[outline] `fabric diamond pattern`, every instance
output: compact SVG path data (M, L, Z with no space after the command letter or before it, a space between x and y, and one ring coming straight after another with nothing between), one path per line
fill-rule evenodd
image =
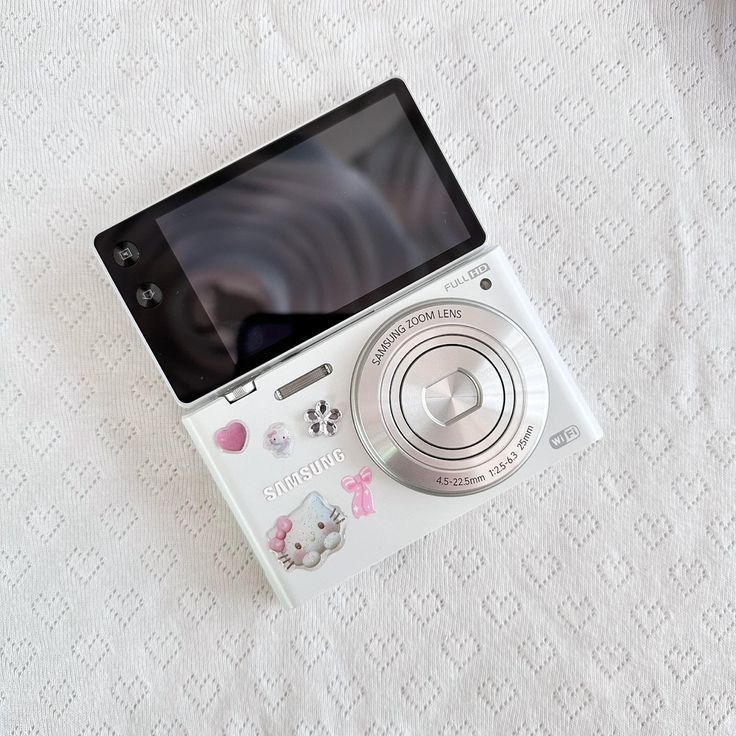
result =
M607 736L638 734L732 736L736 729L736 298L736 4L722 0L447 0L212 3L101 0L93 5L8 0L0 9L0 337L5 348L0 363L0 517L0 733L12 736L241 736L281 734ZM394 74L405 79L486 229L489 241L501 244L604 429L605 439L295 611L283 611L179 422L179 410L106 283L92 251L93 234ZM300 430L331 434L339 426L326 403ZM371 517L395 525L387 503Z

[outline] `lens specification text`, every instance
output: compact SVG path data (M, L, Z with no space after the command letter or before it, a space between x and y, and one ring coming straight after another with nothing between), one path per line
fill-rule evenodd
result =
M532 425L528 425L523 434L517 440L512 450L508 451L506 455L489 468L487 472L472 476L449 477L441 475L436 478L436 484L443 487L472 487L485 482L488 479L496 477L502 474L520 460L520 455L527 447L534 433L534 429Z
M439 476L436 480L437 485L459 487L476 485L485 481L487 477L483 474L473 477L466 476L457 478L449 478L445 476Z

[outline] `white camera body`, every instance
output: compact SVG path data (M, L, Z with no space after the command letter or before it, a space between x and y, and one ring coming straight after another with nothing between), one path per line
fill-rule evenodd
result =
M260 373L254 380L185 415L184 423L282 603L293 607L332 587L463 514L491 500L517 482L536 475L555 462L601 438L600 429L501 250L485 247L393 295Z
M402 79L386 81L96 235L95 248L122 301L177 399L189 409L183 420L281 601L296 606L501 493L511 483L539 473L558 459L595 441L602 434L501 251L485 246L486 234Z

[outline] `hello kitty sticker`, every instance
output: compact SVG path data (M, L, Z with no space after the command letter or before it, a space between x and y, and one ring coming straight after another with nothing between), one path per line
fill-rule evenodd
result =
M317 492L311 492L302 503L287 516L279 516L275 525L268 533L269 540L268 545L288 571L293 567L308 569L313 569L320 565L330 554L339 550L343 546L345 516L338 507L329 504Z
M270 425L267 429L264 435L263 446L272 453L274 457L283 458L290 456L293 448L294 438L288 427L283 422L277 422Z

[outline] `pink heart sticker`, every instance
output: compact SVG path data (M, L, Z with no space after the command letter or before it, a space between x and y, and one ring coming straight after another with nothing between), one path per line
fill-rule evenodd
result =
M218 429L215 435L215 442L218 448L229 453L238 453L244 451L247 441L248 435L246 426L240 421L235 420L228 423L225 427Z

